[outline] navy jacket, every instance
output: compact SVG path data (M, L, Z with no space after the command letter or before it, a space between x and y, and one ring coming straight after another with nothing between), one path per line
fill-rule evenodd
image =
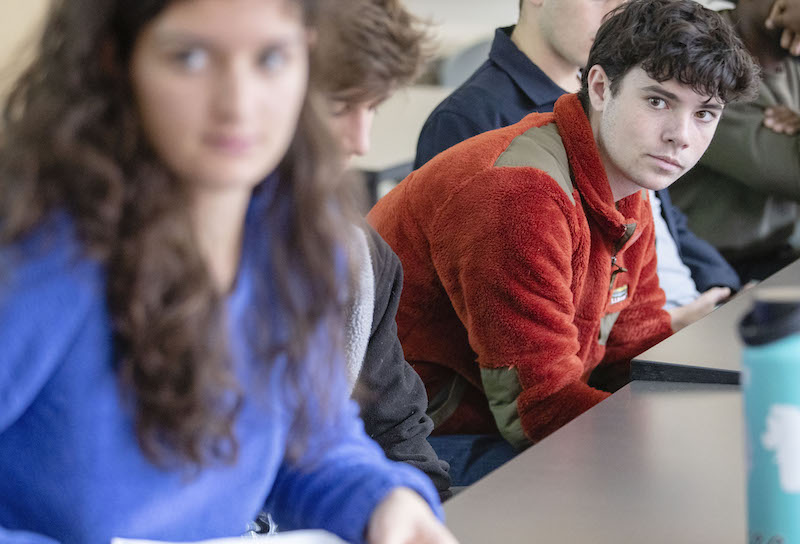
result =
M552 111L556 99L566 92L546 76L510 39L514 26L497 29L488 58L471 77L434 109L424 125L419 138L414 166L417 169L440 152L474 135L516 123L529 113ZM702 292L714 286L726 286L735 291L741 287L738 275L713 246L697 237L689 230L686 217L671 201L668 190L656 191L662 206L662 214L677 245L681 260L689 267L698 291Z

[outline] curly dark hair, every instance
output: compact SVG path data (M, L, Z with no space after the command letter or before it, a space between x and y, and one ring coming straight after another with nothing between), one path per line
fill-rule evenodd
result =
M319 25L319 43L314 56L312 70L318 74L323 91L330 97L347 102L381 101L398 88L413 82L432 52L424 23L412 15L399 0L340 0L325 3L326 8Z
M578 95L588 112L588 74L591 67L600 65L611 81L610 90L615 94L624 76L631 68L640 67L652 78L660 82L674 79L690 87L699 94L719 99L723 104L754 98L758 87L759 69L730 24L717 13L707 9L694 0L631 0L610 12L596 34L582 78L582 85Z
M223 296L217 292L196 242L186 208L187 190L156 157L140 127L127 73L133 45L142 28L175 0L53 0L35 60L17 81L5 106L0 134L0 244L13 244L57 210L68 211L89 254L104 264L107 271L107 300L116 341L120 382L135 414L136 433L141 449L154 463L200 466L213 461L233 462L238 452L234 424L242 399L242 388L235 379L223 332ZM267 367L279 353L288 356L287 387L295 387L298 399L313 397L317 407L325 407L333 364L315 366L312 373L303 364L310 335L317 334L323 321L341 313L341 274L336 271L337 250L354 204L343 177L322 175L338 168L337 151L323 125L313 92L308 95L289 151L280 165L276 195L263 220L274 223L282 216L281 236L273 236L272 268L263 274L276 282L285 335L271 334L266 286L254 290L263 297L253 302L257 333L249 340ZM298 403L293 439L298 455L312 428L302 401ZM284 0L298 4L307 25L314 25L318 0ZM332 346L339 344L338 331L328 326Z

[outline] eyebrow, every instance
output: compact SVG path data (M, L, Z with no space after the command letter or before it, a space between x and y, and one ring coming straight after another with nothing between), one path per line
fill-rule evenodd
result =
M675 94L658 85L651 85L643 88L644 91L653 92L673 101L681 102L680 98ZM703 104L706 109L718 111L722 111L723 107L719 104L711 102L712 98L708 98Z
M164 31L156 34L155 41L161 46L198 46L208 48L213 44L201 36L181 31Z
M213 51L219 49L219 44L212 38L190 31L169 29L161 31L155 35L155 42L162 47L201 47ZM268 41L258 46L262 48L289 48L293 43L293 37L280 35L273 37Z

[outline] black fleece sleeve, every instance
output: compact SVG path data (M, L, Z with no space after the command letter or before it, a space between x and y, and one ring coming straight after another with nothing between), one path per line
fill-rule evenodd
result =
M354 397L359 404L366 431L384 450L388 458L415 466L430 477L443 500L451 496L449 469L447 463L439 459L427 440L434 424L426 414L427 396L422 380L405 360L398 336L395 318L402 288L402 268L398 257L371 227L365 226L375 278L375 304L371 333L363 364L354 391Z

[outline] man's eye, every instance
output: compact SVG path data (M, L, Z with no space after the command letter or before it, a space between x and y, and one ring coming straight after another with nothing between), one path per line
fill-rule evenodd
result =
M708 110L701 110L696 113L696 117L702 121L712 121L716 116L714 113Z
M332 101L329 105L329 110L331 114L335 117L337 117L345 115L351 111L351 106L348 102Z
M649 103L652 107L659 109L663 109L666 105L666 103L663 98L657 97L651 97L647 99Z

